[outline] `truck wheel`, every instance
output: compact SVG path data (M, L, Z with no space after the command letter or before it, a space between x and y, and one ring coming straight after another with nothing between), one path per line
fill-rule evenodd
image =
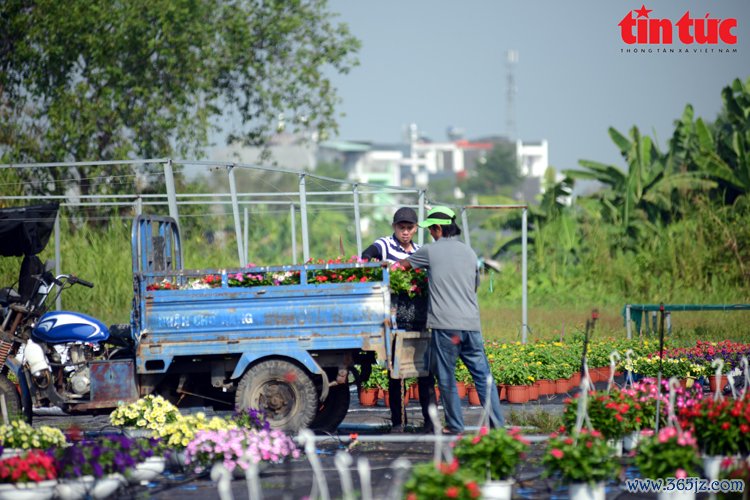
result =
M280 360L263 361L249 369L241 379L237 388L235 399L235 405L238 410L250 408L265 410L267 417L272 428L294 431L307 428L315 415L318 405L317 393L312 379L299 367L289 362Z
M316 415L310 426L311 429L318 432L329 433L334 433L346 417L350 403L350 391L348 385L332 386L325 401L319 404L318 410Z
M18 391L13 383L4 375L0 375L0 393L4 396L6 409L9 421L20 419L23 419L24 415L21 404L21 399ZM2 414L0 414L0 422L2 418Z

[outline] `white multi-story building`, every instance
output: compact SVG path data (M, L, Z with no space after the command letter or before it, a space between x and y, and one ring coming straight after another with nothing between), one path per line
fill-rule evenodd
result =
M549 156L547 139L539 142L524 142L519 139L516 142L516 155L518 159L521 173L525 177L543 177L549 165Z

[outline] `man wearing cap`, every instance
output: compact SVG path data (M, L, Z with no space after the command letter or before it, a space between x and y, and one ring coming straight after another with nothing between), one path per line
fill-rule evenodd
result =
M484 343L481 333L480 317L476 291L479 283L477 257L474 251L458 238L462 231L456 223L454 211L447 207L437 206L428 211L427 218L418 225L428 229L435 242L424 246L399 262L406 268L424 268L428 271L429 305L426 325L432 332L432 343L433 369L437 376L445 413L446 427L443 432L450 434L463 432L464 426L461 404L455 384L455 367L457 358L461 358L471 374L483 407L488 395L488 380L491 376L490 366L484 350ZM494 382L490 380L490 422L492 426L504 426L504 420Z
M394 264L414 253L420 247L412 239L417 229L417 214L411 207L401 207L394 214L392 225L394 232L392 236L379 238L362 253L362 258L368 260L379 260ZM403 432L406 421L406 415L403 408L402 380L389 378L389 401L391 413L392 428L391 432ZM425 377L419 377L417 381L419 392L419 399L425 424L423 432L432 433L433 429L428 411L429 405L436 403L434 377L430 375ZM397 328L409 330L424 330L424 320L404 322L397 318Z

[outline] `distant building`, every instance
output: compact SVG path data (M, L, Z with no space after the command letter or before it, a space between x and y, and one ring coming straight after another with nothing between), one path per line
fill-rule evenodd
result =
M542 178L549 166L549 156L547 139L539 142L524 142L519 139L516 142L516 153L519 163L521 174L526 177L537 177Z

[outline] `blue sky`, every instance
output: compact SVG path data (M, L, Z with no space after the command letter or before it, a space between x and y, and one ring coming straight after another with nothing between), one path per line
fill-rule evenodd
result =
M666 147L675 120L680 117L687 102L693 105L697 115L712 120L721 108L720 90L734 79L750 76L750 0L462 0L379 0L375 3L358 0L329 0L329 6L363 43L359 58L361 64L349 74L333 77L342 99L339 138L394 143L403 140L405 127L412 121L433 140L445 140L448 126L462 128L467 138L506 133L506 50L517 49L520 59L513 72L517 89L514 108L517 136L525 140L549 140L551 164L559 170L576 167L580 158L624 165L606 131L610 125L625 133L634 125ZM668 18L675 23L689 9L692 18L736 18L737 54L692 53L709 45L673 43L670 47L688 49L687 53L627 54L620 50L630 47L621 40L618 24L627 13L644 5L651 10L650 18Z

